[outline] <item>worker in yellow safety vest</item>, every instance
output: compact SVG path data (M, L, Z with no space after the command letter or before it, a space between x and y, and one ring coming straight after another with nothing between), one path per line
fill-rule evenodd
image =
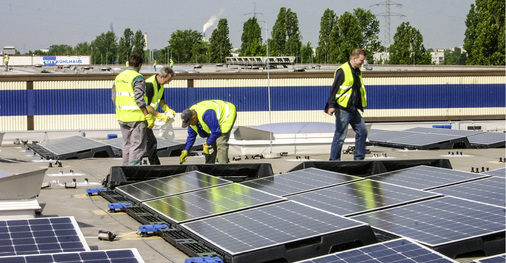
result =
M169 112L174 119L176 112L170 108L166 103L164 99L164 85L169 84L172 79L175 75L174 71L170 67L164 66L159 72L159 73L150 77L146 81L146 94L148 103L147 108L149 112L155 119L159 119L164 122L168 122L171 118L167 115L157 111L159 105L164 112ZM157 140L154 134L152 129L147 129L147 145L148 160L151 165L161 164L157 154Z
M119 123L123 139L122 153L123 165L140 165L143 157L146 151L147 140L146 131L154 126L154 119L148 112L146 103L147 99L145 95L145 79L139 72L142 66L143 60L139 54L132 54L129 59L130 66L118 75L115 79L112 89L112 99L116 108L116 116Z
M185 110L181 113L183 128L188 127L188 135L185 146L180 155L180 163L184 163L190 150L195 142L197 135L207 139L203 147L203 152L205 156L206 163L215 163L218 157L218 163L229 163L228 153L230 133L237 117L236 108L232 103L220 100L207 100L198 103ZM212 146L213 152L209 152Z
M9 69L8 65L9 63L9 55L5 54L4 56L4 60L3 60L5 67L5 71L8 71Z
M362 75L360 68L364 63L366 55L364 51L360 49L354 49L348 62L340 66L336 71L334 75L334 81L325 108L325 112L330 116L335 115L336 124L334 137L331 146L331 150L329 160L341 161L341 152L347 133L349 123L356 134L355 141L354 160L364 160L366 151L367 128L359 110L363 111L367 104L366 90L362 79Z

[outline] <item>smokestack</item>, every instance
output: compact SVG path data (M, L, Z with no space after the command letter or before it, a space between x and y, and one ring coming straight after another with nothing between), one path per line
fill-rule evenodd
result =
M203 29L202 31L204 35L206 31L216 23L222 14L224 10L223 8L220 8L219 14L217 15L212 15L208 21L203 25Z

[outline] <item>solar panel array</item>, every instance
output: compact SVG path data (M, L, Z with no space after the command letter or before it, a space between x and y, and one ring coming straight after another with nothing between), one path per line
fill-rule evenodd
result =
M376 228L386 232L399 236L411 238L432 248L459 241L468 240L491 234L500 233L505 231L505 212L504 208L451 197L441 197L388 209L351 217L362 222L367 223Z
M402 238L380 243L349 250L319 257L301 261L299 263L353 263L361 262L374 263L410 262L413 263L446 263L457 262L437 252L408 239Z
M34 255L0 257L0 261L3 263L14 263L41 262L64 263L72 262L87 263L98 263L96 262L105 263L143 263L144 261L137 250L138 249L118 249L116 250L90 251L84 252L74 252L58 253Z
M500 133L486 132L488 133L483 133L475 135L469 136L468 138L471 145L472 146L478 148L504 148L505 146L506 138L506 134L504 133Z
M502 263L506 262L506 254L499 254L501 255L497 255L484 258L475 260L473 260L473 263Z
M230 183L230 181L196 171L192 171L185 173L163 177L139 182L117 187L116 190L135 201L140 202L174 195L215 186L223 184Z
M430 191L432 192L465 199L503 207L506 207L506 198L505 194L506 190L506 178L502 177L494 176L477 180L449 186L438 188Z
M78 227L77 223L73 217L54 217L52 218L16 219L8 220L0 220L0 256L23 255L62 252L88 251L90 250L83 236Z
M295 240L304 240L313 237L318 237L324 234L334 233L359 227L366 226L362 223L342 217L291 201L286 201L278 203L259 207L224 215L182 224L183 227L231 255L236 255L264 248L272 247L286 244Z
M46 159L56 159L60 160L77 158L78 159L94 157L110 157L114 156L112 149L108 146L100 142L80 136L72 136L70 137L43 142L38 144L38 147L32 148L35 152L37 152Z
M188 221L243 209L284 200L283 198L236 183L232 183L180 194L148 201L143 203L144 206L164 217L171 222L180 223Z
M405 204L436 197L440 195L418 190L390 184L372 180L362 180L343 185L336 186L295 195L287 197L289 200L293 200L307 205L340 215L349 216L361 213L372 211L397 205Z
M172 151L176 151L181 150L184 148L185 143L183 142L169 141L162 138L156 138L157 140L157 152L159 157L165 157L170 156ZM121 157L122 155L122 150L123 138L114 138L116 139L111 139L103 141L100 141L103 143L110 146L114 152L116 157Z
M502 168L498 169L490 171L485 172L482 174L486 174L488 175L501 177L506 178L506 168Z
M429 190L435 188L482 178L489 177L486 175L455 170L439 168L430 166L417 166L415 167L409 168L391 172L370 176L366 178L388 183L389 183L421 190Z
M282 196L286 196L303 192L320 188L350 182L358 179L348 175L318 169L316 168L307 168L309 169L300 170L257 179L244 182L243 185L244 185L276 195Z

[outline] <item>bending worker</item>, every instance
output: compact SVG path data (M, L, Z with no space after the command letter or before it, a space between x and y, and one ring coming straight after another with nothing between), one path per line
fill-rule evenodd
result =
M146 79L146 94L148 103L147 108L149 112L154 118L162 120L163 122L167 122L171 119L168 115L159 113L157 110L159 105L160 105L163 111L171 113L174 118L177 113L169 107L164 100L164 85L169 84L172 79L175 75L174 71L169 67L165 66L160 70L158 74L152 76ZM161 164L157 154L157 141L152 129L147 129L147 151L149 163L152 165Z
M145 95L145 79L139 72L143 62L142 57L138 54L132 54L129 59L129 63L131 66L126 69L117 76L112 87L112 99L116 107L116 113L123 139L122 151L123 165L141 165L142 158L146 151L147 139L146 132L148 127L151 128L154 126L154 119L148 112L146 103L147 99Z
M335 133L333 138L329 160L340 160L342 147L347 134L349 123L356 134L355 141L354 160L363 160L365 157L366 147L367 129L364 121L359 111L363 111L367 105L366 96L366 90L362 80L362 74L360 68L364 63L366 53L360 49L356 49L352 51L349 62L342 65L337 69L334 75L334 80L327 103L324 111L331 116L335 115L336 124L335 127Z
M208 139L203 146L203 151L206 163L215 163L217 157L219 163L229 163L228 153L230 133L236 119L236 108L232 103L219 100L207 100L198 103L183 111L181 115L183 123L182 128L188 127L188 136L185 146L180 155L180 164L185 162L189 151L192 147L198 134L202 137ZM213 152L209 153L212 146Z

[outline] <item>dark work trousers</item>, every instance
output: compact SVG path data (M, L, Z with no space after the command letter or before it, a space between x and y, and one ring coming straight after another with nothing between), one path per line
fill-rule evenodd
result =
M158 158L157 151L157 142L156 138L152 129L147 129L147 148L148 160L151 166L152 165L159 165L160 163L159 156Z

